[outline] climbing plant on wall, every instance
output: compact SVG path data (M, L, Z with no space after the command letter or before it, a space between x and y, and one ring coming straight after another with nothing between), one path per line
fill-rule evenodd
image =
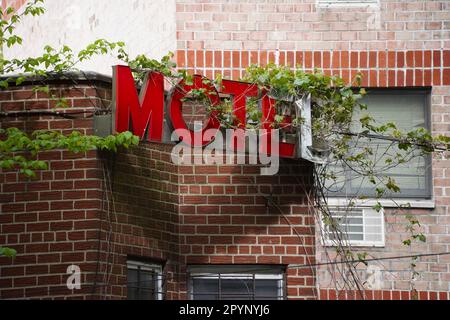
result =
M6 126L0 129L0 168L4 170L16 170L27 178L35 178L37 170L45 170L49 168L46 161L38 160L37 155L41 152L57 149L67 150L74 153L83 153L90 150L103 150L115 152L121 147L126 148L139 143L139 138L129 132L103 137L88 135L75 131L67 135L55 130L40 130L32 132L26 132L14 127ZM122 42L111 42L100 39L89 45L76 54L67 45L58 50L46 45L44 52L41 56L20 59L16 58L8 59L1 55L0 60L0 74L4 75L0 78L0 86L3 90L8 89L11 85L18 86L31 79L39 84L34 87L34 91L46 94L52 99L56 100L56 109L47 114L57 117L70 117L70 113L66 113L68 106L64 97L57 97L52 95L46 83L47 78L61 77L65 72L76 70L77 65L98 55L113 54L119 58L127 60L127 56ZM15 12L13 8L9 7L4 10L0 9L0 44L1 48L22 45L22 38L16 34L16 27L26 16L38 16L44 14L43 0L35 0L29 2L21 13ZM15 257L16 251L10 248L0 247L0 256ZM7 119L10 114L4 113L1 117Z
M401 189L396 180L382 173L409 162L416 157L449 150L450 138L445 136L432 136L428 130L421 128L402 132L394 122L379 123L367 112L367 106L362 102L367 93L361 86L361 77L357 76L352 83L347 83L339 77L325 74L317 70L310 73L272 64L263 67L255 65L250 67L242 80L257 85L261 94L258 98L247 99L247 120L245 124L237 123L230 100L224 99L221 104L208 107L209 112L226 128L247 128L257 130L263 127L264 123L261 110L261 101L268 96L275 102L273 106L276 112L273 128L278 129L287 136L297 133L306 120L295 113L296 103L306 97L310 97L312 114L311 130L316 149L326 155L324 163L314 164L314 188L308 197L320 226L326 226L320 231L333 233L336 257L347 269L341 272L346 281L343 288L362 287L356 271L357 264L365 263L366 253L354 253L345 234L332 214L327 200L330 195L330 186L337 181L336 163L351 169L358 176L365 177L373 187L375 201L374 210L383 210L381 199L400 193ZM12 85L20 85L31 78L40 80L34 91L46 94L57 102L54 116L58 116L68 109L67 101L62 97L53 96L46 83L46 79L58 77L76 69L78 64L100 55L111 54L128 64L133 70L137 83L141 84L147 72L161 72L175 87L180 81L192 85L192 76L183 70L177 70L171 53L159 61L140 55L132 60L127 53L123 42L110 42L100 38L76 54L68 45L58 49L46 45L41 56L19 59L0 58L0 73L4 75L0 80L0 87L6 89ZM47 162L36 160L40 152L57 149L63 149L78 153L96 149L115 152L122 147L127 148L138 143L140 139L129 132L109 136L105 138L74 132L67 135L52 130L25 132L17 128L0 129L0 168L7 170L16 170L32 180L38 170L47 170ZM11 8L1 11L0 34L1 47L21 46L22 40L15 32L16 26L25 16L38 16L44 13L43 0L29 1L23 12L17 13ZM396 146L399 151L383 157L384 164L380 166L372 161L377 148L372 145L372 141L383 141ZM414 242L427 240L425 235L415 229L421 223L409 217L406 227L412 237L402 240L406 246L411 246ZM187 96L208 104L208 90L193 89ZM367 195L360 193L348 202L348 210ZM12 257L17 253L12 249L0 248L0 255ZM214 80L204 80L220 89L223 80L219 77ZM398 207L403 210L406 204Z

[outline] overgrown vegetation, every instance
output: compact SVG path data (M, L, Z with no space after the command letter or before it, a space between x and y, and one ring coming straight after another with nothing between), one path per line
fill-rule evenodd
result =
M360 177L364 177L373 187L373 194L361 193L348 200L348 212L358 201L372 197L377 201L373 208L380 212L383 208L381 199L394 197L401 192L400 186L386 172L417 157L426 156L434 152L447 152L450 146L450 138L445 136L433 136L424 128L407 131L400 130L394 122L378 123L367 111L367 106L362 102L367 93L361 86L361 77L357 76L350 85L340 78L317 71L309 73L273 64L265 66L251 66L242 80L257 85L261 96L247 100L247 117L245 127L258 130L264 125L260 102L267 96L274 101L273 107L276 111L274 127L294 135L304 123L303 117L297 115L295 103L307 96L311 96L312 122L311 128L316 145L319 149L328 151L325 164L316 164L314 170L314 194L308 195L311 206L315 208L315 216L323 223L322 236L327 232L333 234L336 255L335 260L343 262L346 269L340 272L345 281L343 288L362 288L356 269L359 264L364 263L368 253L354 252L348 242L348 238L332 214L327 201L340 174L336 168L347 168ZM192 76L183 70L177 70L171 53L159 61L141 55L131 61L122 42L111 43L106 40L97 40L78 53L66 46L60 49L45 47L43 56L23 59L0 60L1 73L23 73L18 77L0 80L0 86L6 89L13 83L18 86L29 77L40 77L44 79L50 74L61 74L75 69L78 63L88 60L97 55L112 54L129 64L137 81L142 83L147 71L162 72L175 86L180 81L192 85ZM15 169L26 176L34 178L36 170L47 170L47 163L35 159L39 152L57 149L65 149L76 153L96 149L115 151L119 148L137 144L139 140L129 132L105 138L83 135L77 131L67 136L55 131L38 131L28 134L16 128L0 130L0 167L9 170ZM22 39L14 33L15 27L23 17L41 15L45 10L40 6L44 0L34 0L28 4L23 13L17 14L10 8L1 14L10 16L9 20L3 19L0 24L0 45L9 47L22 44ZM235 128L243 126L236 122L230 100L225 100L218 106L209 106L209 111L214 114L225 128ZM403 240L403 244L409 247L415 242L426 242L426 236L415 229L421 223L408 215L407 230L411 237ZM188 98L207 103L210 92L204 89L194 89L187 93ZM379 150L374 142L387 142L387 149L396 150L387 154L385 147L382 155L383 163L373 160ZM213 81L205 80L205 84L213 85L220 89L222 80L220 76ZM0 255L14 256L15 251L0 247ZM37 91L49 93L48 87L44 85L36 88ZM411 265L415 278L416 274L414 258ZM398 205L399 210L407 209L409 205ZM62 99L58 107L67 107Z
M0 129L0 168L6 170L16 170L28 178L35 178L37 170L48 170L48 162L37 159L37 155L41 152L58 149L67 150L74 153L82 153L92 150L105 150L115 152L121 147L127 148L139 143L139 138L128 132L121 133L104 138L75 131L67 135L55 130L41 130L33 132L25 132L17 128L10 128ZM5 59L2 54L0 58L0 72L3 76L0 82L0 88L7 89L12 85L18 86L22 84L28 79L39 79L40 85L34 87L33 91L47 94L49 98L57 100L56 107L53 111L55 116L63 114L68 107L67 102L64 97L56 97L51 95L49 87L45 83L49 76L56 77L70 71L74 71L79 63L89 60L98 55L113 54L119 58L130 62L124 48L124 42L110 42L106 40L99 39L76 54L67 45L58 50L46 45L43 55L36 57L29 57L22 59ZM0 9L0 46L9 48L22 44L22 39L15 32L17 26L26 16L38 16L44 14L43 0L35 0L29 2L21 13L17 13L10 7L5 10ZM0 247L0 256L14 257L16 253L14 249Z

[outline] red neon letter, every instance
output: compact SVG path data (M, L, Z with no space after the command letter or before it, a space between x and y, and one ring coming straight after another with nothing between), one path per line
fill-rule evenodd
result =
M187 126L184 120L182 110L182 99L193 89L199 89L203 88L207 89L209 93L208 96L212 106L217 106L220 102L220 98L218 93L214 86L210 84L205 84L203 76L196 75L193 79L193 85L186 85L182 80L177 86L172 96L170 107L170 114L173 126L175 130L181 129L190 131L191 135L191 145L198 147L208 145L211 141L206 141L204 138L204 132L211 129L216 129L217 131L220 127L220 123L216 116L212 113L206 126L201 133L201 140L194 137L199 137L200 134L190 130Z
M164 78L162 74L153 72L148 74L141 90L141 97L138 96L133 77L130 68L126 66L115 66L114 71L113 84L114 100L116 111L116 132L124 132L130 130L130 117L131 119L131 126L133 133L143 139L149 126L148 141L162 142L164 109Z

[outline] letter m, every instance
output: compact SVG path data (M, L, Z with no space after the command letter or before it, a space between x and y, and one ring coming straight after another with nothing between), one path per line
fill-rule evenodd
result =
M139 96L138 95L133 76L129 67L125 66L114 66L113 85L113 108L115 108L115 126L116 132L132 131L135 135L144 139L148 128L148 141L161 142L163 133L164 111L164 78L162 74L154 72L148 73L146 77Z

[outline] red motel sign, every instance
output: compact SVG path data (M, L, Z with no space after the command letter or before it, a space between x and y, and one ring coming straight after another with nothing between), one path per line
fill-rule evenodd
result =
M190 90L204 88L213 93L209 95L212 106L220 104L219 93L214 86L205 82L205 78L198 75L194 76L192 85L188 85L182 80L178 84L169 97L167 105L165 105L164 76L157 72L149 72L139 94L135 85L131 70L128 66L115 66L113 76L113 107L115 111L115 132L121 132L130 131L134 134L150 142L163 143L164 139L164 119L169 119L174 130L182 129L189 130L192 137L191 142L192 147L206 146L213 140L205 139L203 133L210 129L219 130L221 124L212 113L203 129L201 142L194 138L194 132L188 128L182 114L183 99ZM232 96L233 112L238 123L246 124L246 97L256 97L261 96L262 116L262 129L273 130L272 126L276 114L275 107L275 101L266 94L262 94L256 85L248 83L223 79L221 93ZM280 142L279 157L292 158L296 156L296 144ZM243 124L240 129L245 129Z

